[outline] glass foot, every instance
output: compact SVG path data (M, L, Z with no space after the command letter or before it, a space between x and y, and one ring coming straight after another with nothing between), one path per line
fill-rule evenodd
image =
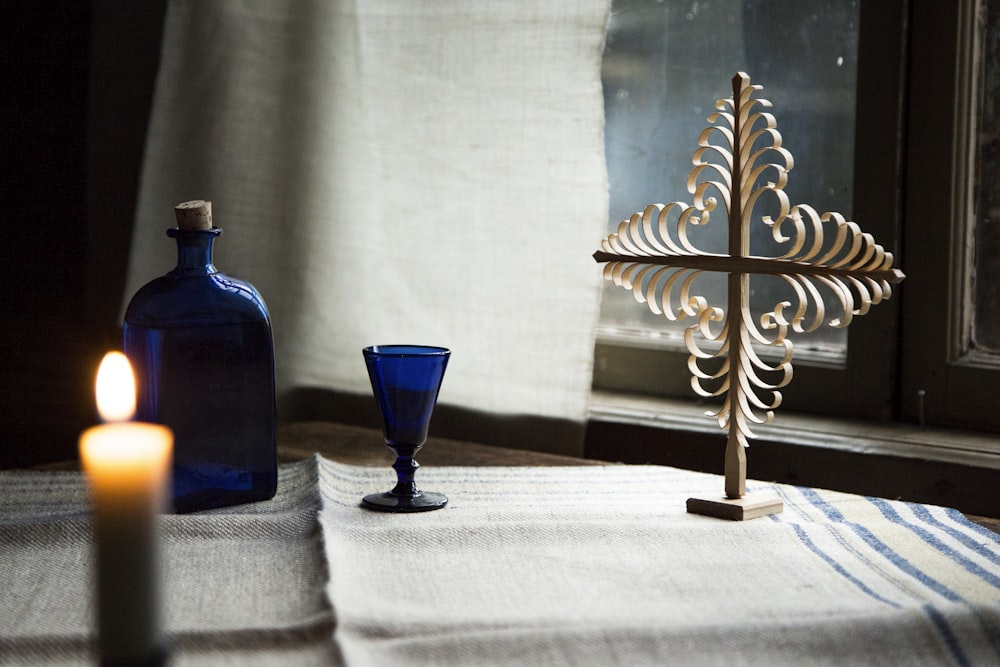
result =
M371 494L364 497L362 501L362 506L370 510L395 513L428 511L442 508L447 504L448 500L446 496L440 493L422 492L414 496L398 496L390 492Z

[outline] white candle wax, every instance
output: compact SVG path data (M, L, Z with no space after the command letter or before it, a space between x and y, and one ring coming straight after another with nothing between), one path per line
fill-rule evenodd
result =
M116 422L90 428L81 435L79 442L81 460L87 476L92 507L96 549L99 652L103 664L147 664L162 659L163 646L160 617L157 517L167 507L173 439L170 429L159 425L134 422ZM134 401L134 382L128 369L132 392Z

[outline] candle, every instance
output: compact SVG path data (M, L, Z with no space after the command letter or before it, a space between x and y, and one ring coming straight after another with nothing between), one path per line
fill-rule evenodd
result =
M150 664L162 661L164 655L160 624L159 578L157 535L157 515L166 509L173 440L172 432L164 426L130 421L135 408L135 379L127 359L123 354L113 352L105 356L97 375L96 389L98 409L106 423L85 430L79 440L80 456L87 478L92 509L96 547L98 620L98 644L102 664Z

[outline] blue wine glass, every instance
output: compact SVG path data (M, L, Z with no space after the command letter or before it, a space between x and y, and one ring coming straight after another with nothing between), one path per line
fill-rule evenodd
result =
M397 474L397 484L391 491L364 496L362 507L382 512L416 512L438 509L446 506L447 498L444 494L421 491L413 480L419 465L414 459L415 453L425 444L429 424L450 354L447 348L415 345L379 345L365 348L363 352L374 395L381 415L385 442L396 455L393 467Z

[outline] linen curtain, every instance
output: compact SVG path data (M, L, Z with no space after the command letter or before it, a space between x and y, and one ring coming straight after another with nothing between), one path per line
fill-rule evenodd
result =
M444 1L177 1L169 3L141 179L125 297L174 265L175 247L163 232L173 224L173 206L189 199L212 199L215 224L226 231L216 244L215 262L221 271L251 281L263 295L272 315L279 395L302 387L321 387L362 395L370 392L360 348L375 343L441 344L453 350L439 402L492 414L542 416L584 423L590 387L594 338L600 295L600 269L591 258L607 225L607 182L603 147L603 103L600 69L609 0L540 3L533 0Z

